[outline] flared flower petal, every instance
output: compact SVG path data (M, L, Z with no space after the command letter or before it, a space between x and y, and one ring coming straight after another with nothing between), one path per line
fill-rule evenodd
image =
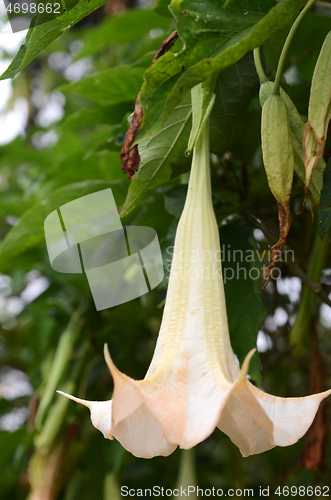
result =
M250 360L255 350L249 352L240 371L230 345L221 263L221 255L218 229L212 204L209 161L208 130L208 120L204 120L195 144L188 191L184 209L177 228L173 258L166 301L159 336L151 364L144 379L137 381L120 372L113 363L106 346L105 357L114 381L113 402L90 402L65 395L89 408L93 425L109 439L116 438L125 448L138 457L150 458L157 455L167 456L178 446L185 449L191 448L209 436L217 426L239 447L243 456L265 451L277 445L286 446L295 442L305 433L312 421L320 403L331 391L304 398L279 398L266 394L253 386L246 378Z
M295 398L283 398L270 395L253 386L245 377L237 386L223 411L217 427L226 434L240 450L244 457L266 451L276 446L288 446L294 444L306 433L313 421L321 401L331 394L331 390L305 397Z

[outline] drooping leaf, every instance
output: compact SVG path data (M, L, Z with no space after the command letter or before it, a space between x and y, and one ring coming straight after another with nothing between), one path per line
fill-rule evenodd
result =
M323 173L323 185L321 193L319 211L319 233L322 240L323 240L325 234L331 227L331 157L327 163L326 167Z
M44 16L41 14L34 16L24 42L20 47L12 62L5 72L1 75L0 80L12 78L32 61L41 51L62 34L86 16L107 2L107 0L78 0L70 9L72 2L67 2L67 9L65 13L50 21L40 24Z
M126 181L115 181L89 180L89 181L72 184L55 190L46 197L41 203L37 203L24 213L20 219L17 225L12 228L6 236L0 247L0 268L6 261L39 244L45 241L44 230L44 221L47 216L62 205L75 199L97 191L111 187L113 191L116 202L119 206L123 202L126 190Z
M220 232L223 273L231 344L241 364L249 351L256 346L257 337L260 325L266 314L266 310L261 301L261 289L262 275L261 264L258 260L256 250L252 244L252 228L245 220L235 220L222 227ZM260 363L256 353L250 364L250 375L258 384L261 378Z
M161 114L165 121L174 107L178 104L192 87L206 79L217 69L223 70L236 62L252 49L259 46L273 33L286 25L305 2L301 0L283 0L277 4L273 0L261 1L244 1L232 2L224 9L222 0L215 1L196 2L192 3L187 0L172 2L171 9L176 19L178 32L184 43L183 49L176 54L169 52L157 61L152 68L148 69L145 74L145 82L142 88L141 101L144 108L144 119L140 132L140 137L149 138L157 132L159 124L158 119Z
M191 107L190 96L187 96L180 105L176 107L160 132L153 138L139 144L139 152L141 160L139 169L133 177L128 192L126 200L121 213L121 217L125 215L135 207L147 190L151 189L171 179L171 178L188 169L191 160L185 156L185 152L191 127Z
M112 67L102 71L93 74L76 82L71 83L61 86L57 90L66 93L76 93L88 98L103 105L112 105L122 102L135 101L141 85L145 68L149 64L132 66L126 65Z

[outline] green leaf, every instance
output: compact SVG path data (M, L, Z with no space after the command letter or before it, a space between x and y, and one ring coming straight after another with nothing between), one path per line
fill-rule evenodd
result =
M105 124L116 125L122 121L123 116L127 113L132 112L132 99L131 101L123 102L107 106L94 106L90 108L82 108L69 115L58 129L71 129L89 127L93 124Z
M24 42L20 47L12 62L5 72L1 75L0 80L12 78L25 67L46 47L64 32L86 16L107 2L107 0L79 0L74 7L69 10L70 3L67 2L67 11L57 18L42 24L39 23L45 18L42 14L33 17L32 21Z
M226 303L231 343L241 365L249 351L256 346L257 337L260 325L266 314L266 310L261 301L261 283L262 267L260 262L255 262L256 250L252 245L252 228L246 221L238 219L221 227L221 247ZM259 357L255 354L251 361L249 373L256 382L260 383L261 375Z
M173 215L179 219L182 213L184 206L186 198L187 192L187 184L176 186L165 194L164 197L165 208L167 212Z
M141 159L139 169L133 177L128 192L126 200L121 213L121 217L130 212L139 202L146 191L166 182L172 178L188 169L191 160L185 156L185 152L191 127L191 115L192 113L190 96L187 96L179 106L174 109L171 115L164 125L161 131L153 138L139 144L139 152Z
M187 125L180 120L187 120L191 108L178 106L178 112L172 114L163 128L164 132L160 133L150 140L139 143L139 149L141 156L141 163L138 173L134 175L123 210L125 214L134 208L146 193L150 189L189 169L190 163L185 156L187 131L191 121ZM259 86L259 82L251 54L247 54L243 59L219 75L215 89L216 98L210 119L210 134L211 150L218 154L224 154L231 146L240 133L244 115L247 108ZM156 143L162 150L162 158L153 161ZM189 94L182 102L183 106L191 101ZM184 136L178 129L181 123L184 125ZM168 127L171 122L176 122L174 126Z
M122 102L135 101L141 85L146 65L140 66L133 66L125 65L113 67L93 74L76 82L61 86L56 90L66 93L76 93L88 98L103 105L112 105Z
M162 57L150 68L145 73L145 81L141 93L141 101L144 108L144 119L140 133L151 136L157 132L157 120L161 114L165 121L172 110L183 98L192 87L205 80L216 70L222 70L234 64L248 52L261 44L274 32L287 25L294 15L304 4L304 0L283 0L276 5L272 0L256 0L232 2L227 8L223 8L223 0L214 1L210 0L192 3L187 0L172 1L171 9L177 21L177 29L184 43L184 48L176 54L169 52Z
M306 52L319 51L323 43L325 38L331 29L331 16L319 15L312 13L308 13L299 25L289 49L289 56L298 54L302 54L303 57L307 56Z
M83 33L82 40L84 44L82 48L78 53L77 58L93 55L112 44L130 44L142 39L150 30L158 30L162 33L163 30L168 30L170 23L169 19L165 19L152 10L148 9L132 9L118 15L109 17L102 21L98 26L94 27L89 26ZM169 16L171 16L170 12L168 11Z
M55 190L46 197L41 203L37 203L24 213L20 219L17 225L12 228L6 236L0 248L0 268L10 259L33 247L42 243L45 241L44 230L44 220L51 212L68 202L94 192L111 187L114 193L115 199L118 205L123 203L126 190L126 182L118 181L89 180L89 181L72 184Z
M194 147L204 123L205 123L209 120L210 114L214 106L216 96L214 93L215 86L218 75L216 71L209 79L191 89L192 113L192 127L189 139L188 150L187 148L186 154L190 154Z
M329 158L325 169L323 173L323 185L320 198L319 215L319 233L322 240L323 240L325 234L331 227L331 158Z
M0 431L0 466L2 467L6 465L6 464L13 454L18 446L24 439L26 435L26 430L24 427L13 432Z
M169 8L169 6L171 2L171 0L158 0L157 6L155 7L155 11L160 14L167 17L172 17Z
M212 152L221 155L230 149L234 141L240 139L245 120L247 107L258 90L259 86L259 82L254 63L252 54L250 53L235 64L220 74L215 89L216 98L210 119L210 143Z

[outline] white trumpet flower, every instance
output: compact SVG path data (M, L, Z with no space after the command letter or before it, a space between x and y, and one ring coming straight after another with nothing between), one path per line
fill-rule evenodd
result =
M253 386L246 378L250 360L255 350L249 352L240 371L230 344L220 257L219 234L212 203L209 158L209 141L208 122L207 118L202 126L194 148L192 167L185 206L177 228L171 272L162 322L153 359L144 379L137 381L120 372L111 360L107 347L105 347L105 358L114 381L113 401L91 402L62 393L69 398L90 408L93 425L109 439L115 438L129 451L137 457L151 458L158 455L167 456L173 452L177 446L187 450L207 438L217 427L228 435L244 456L263 452L277 446L288 446L300 439L311 425L320 403L331 391L300 398L282 398L267 394Z

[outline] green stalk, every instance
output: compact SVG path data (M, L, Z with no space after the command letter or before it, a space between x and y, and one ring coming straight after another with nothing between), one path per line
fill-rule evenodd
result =
M289 48L294 36L297 29L302 20L315 2L317 0L309 0L306 5L300 13L293 24L287 37L281 53L280 58L278 64L273 90L273 94L279 95L280 83L283 72L285 62Z
M316 295L309 288L305 287L303 291L302 298L297 316L294 324L290 332L289 338L289 342L293 355L300 358L305 352L307 348L308 335L311 327L312 317L314 312L316 300ZM325 266L328 253L330 232L327 232L323 241L320 238L318 234L316 235L309 267L308 275L311 280L318 283L320 280L321 274Z
M254 61L256 69L260 82L261 85L266 82L269 81L264 71L261 60L260 53L260 48L258 47L253 50L253 53Z
M83 308L79 308L73 315L66 330L62 334L59 340L50 371L39 405L35 421L35 427L39 430L41 430L47 412L53 401L56 394L56 390L67 370L73 354L74 343L82 325L81 316L83 312Z
M194 449L187 450L180 450L180 458L179 473L177 482L176 487L181 492L181 488L185 489L191 486L197 487L198 485L196 475L196 470L194 454ZM197 500L197 495L194 491L190 496L193 500Z

